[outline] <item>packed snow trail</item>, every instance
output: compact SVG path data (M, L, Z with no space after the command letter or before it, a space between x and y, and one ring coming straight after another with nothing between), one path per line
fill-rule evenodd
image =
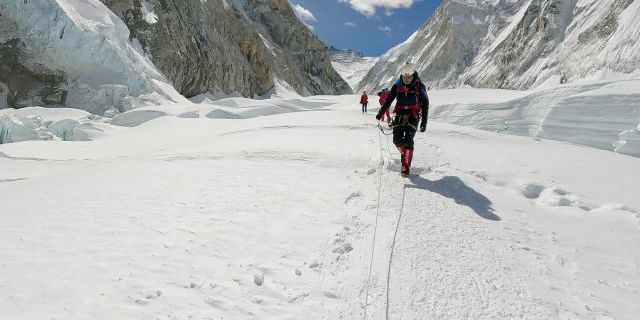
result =
M424 318L445 319L516 318L539 319L558 317L550 307L531 297L525 281L519 278L517 273L513 276L498 276L508 270L514 253L508 252L498 255L492 248L495 243L486 221L500 221L499 217L495 214L488 199L467 186L456 176L445 176L433 181L414 174L408 180L392 176L389 186L392 197L383 205L389 220L397 219L385 233L391 235L386 284L381 283L380 288L387 292L378 296L385 296L386 300L378 301L378 312L368 319L379 319L383 313L386 319L413 319ZM416 152L424 164L430 153L417 148ZM397 265L392 265L392 256L395 252L394 260ZM433 162L426 167L439 165ZM474 214L484 219L474 219ZM437 151L439 147L428 151ZM378 259L381 263L387 259Z
M255 101L250 111L265 116L246 119L193 119L165 116L86 142L32 141L0 145L0 314L9 319L116 319L362 319L367 301L367 319L384 319L388 289L389 319L465 318L578 319L602 318L632 319L639 313L640 288L637 273L640 258L637 187L632 177L640 175L639 159L600 150L547 141L540 141L431 122L426 133L417 135L414 159L415 175L407 179L400 178L395 148L376 126L373 114L361 115L356 96L303 98L286 102L294 112L282 113L281 102ZM388 261L396 227L397 232L391 270ZM375 248L371 250L377 212L379 211ZM405 183L404 211L399 217Z
M553 247L559 238L555 231L545 235L543 231L533 229L528 221L514 221L504 225L496 224L501 218L496 212L491 201L466 183L460 177L481 181L486 189L487 173L471 171L466 172L454 167L442 152L443 146L432 144L424 151L425 143L417 144L415 165L435 169L433 174L410 176L410 181L397 177L388 182L391 195L386 203L382 203L387 216L388 230L378 231L382 234L393 234L393 238L385 239L391 246L394 264L386 274L391 277L389 286L379 285L378 314L387 314L386 319L485 319L506 318L529 319L575 319L609 317L626 319L630 317L597 306L597 296L591 293L590 301L583 300L585 293L576 288L556 286L559 274L574 274L576 270L565 270L565 258L559 254L553 254L531 245L532 240ZM638 253L626 244L632 256L627 275L637 274ZM638 280L632 280L633 285L622 290L639 297ZM397 240L392 221L397 214L403 214L395 224L400 230ZM629 300L626 307L634 315L638 310ZM466 133L448 129L448 134L465 136ZM579 201L564 204L560 201L559 206L580 206ZM572 282L581 286L584 279L575 276ZM383 268L379 268L378 277L383 278ZM423 140L426 136L418 135L417 140ZM497 187L503 187L504 183L498 183ZM376 254L384 255L384 249ZM382 318L373 316L367 319Z

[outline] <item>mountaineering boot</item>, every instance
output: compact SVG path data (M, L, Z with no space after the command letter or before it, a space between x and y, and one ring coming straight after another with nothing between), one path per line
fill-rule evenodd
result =
M408 164L405 162L403 162L401 172L401 176L403 177L407 177L409 174L410 169Z
M410 167L411 165L413 154L413 149L406 148L405 151L405 161L407 165L407 167Z
M401 146L397 146L398 149L400 153L401 159L401 170L404 170L406 162L405 153L405 147L400 145Z
M405 148L403 148L403 155L402 153L403 163L401 175L405 177L409 176L413 152L413 149Z
M409 176L410 169L409 165L405 162L406 163L403 163L401 172L401 176L406 178L407 177Z

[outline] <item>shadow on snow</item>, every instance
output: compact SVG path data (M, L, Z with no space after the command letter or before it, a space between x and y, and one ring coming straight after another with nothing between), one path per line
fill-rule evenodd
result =
M475 213L483 218L494 221L501 221L500 217L494 213L491 201L483 195L468 186L459 178L455 176L446 176L438 180L432 181L416 175L417 176L410 176L410 180L414 185L408 184L407 187L421 189L437 193L445 197L453 200L458 204L466 206L472 209Z

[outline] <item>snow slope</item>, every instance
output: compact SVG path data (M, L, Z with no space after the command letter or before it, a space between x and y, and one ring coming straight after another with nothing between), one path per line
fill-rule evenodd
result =
M382 319L387 311L391 319L635 319L639 313L640 281L638 277L640 228L636 178L640 173L640 159L605 151L557 142L500 134L431 121L427 133L417 135L413 177L404 180L397 174L398 158L389 137L376 129L373 114L361 115L356 96L289 98L259 101L232 97L219 103L229 106L255 104L244 112L271 115L256 117L185 117L165 115L90 141L29 141L0 145L0 313L6 319L160 319ZM202 105L207 110L222 107Z
M640 36L640 2L631 0L574 0L570 1L548 0L444 0L423 26L402 43L386 52L360 83L359 90L369 90L386 83L397 77L400 66L406 62L415 62L422 78L435 88L455 88L463 86L524 90L534 88L549 82L556 84L588 80L601 81L637 79L640 74L640 45L637 40Z
M432 118L460 125L470 126L491 131L568 142L608 150L639 157L640 151L640 81L636 80L620 81L584 82L543 89L526 91L514 91L487 89L470 89L438 90L430 92L430 98L432 105L430 112Z
M342 50L331 47L329 49L331 62L332 66L349 85L352 88L357 88L360 82L371 68L378 61L378 57L368 57L361 53L350 50Z

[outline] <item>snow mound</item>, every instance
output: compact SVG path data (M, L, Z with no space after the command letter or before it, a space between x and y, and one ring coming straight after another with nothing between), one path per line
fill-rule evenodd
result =
M200 114L198 112L194 112L192 111L190 112L186 112L178 115L177 117L182 118L200 118Z
M66 141L89 141L89 135L80 128L80 124L77 120L65 119L53 123L47 128L49 132L54 134L62 139Z
M140 110L134 110L119 114L114 118L112 119L110 123L118 126L133 127L154 119L169 115L166 112L157 110L142 109Z
M615 143L614 142L615 151L621 153L630 155L640 157L640 126L633 129L622 132L619 136L619 140Z
M562 141L621 153L634 156L640 156L640 106L637 102L640 98L640 79L616 82L587 82L544 89L513 93L508 95L496 94L492 101L491 90L478 90L478 94L472 93L477 89L469 89L434 91L429 94L433 105L430 114L436 119L460 125L470 126L490 131Z
M0 116L0 144L32 140L49 140L54 139L52 135L46 133L46 127L42 119L38 117L18 117L11 115Z
M67 108L52 108L32 107L34 108L12 109L4 109L0 110L0 144L34 140L88 141L118 130L105 123L106 119L91 114L82 110Z
M91 118L93 116L88 112L83 110L70 108L54 108L32 107L27 108L13 109L8 109L0 110L0 115L4 113L10 113L19 117L28 117L37 116L43 119L47 123L68 119L78 120L78 121Z
M219 109L215 109L205 115L207 118L216 119L237 119L241 118L240 116L232 112L227 111Z

